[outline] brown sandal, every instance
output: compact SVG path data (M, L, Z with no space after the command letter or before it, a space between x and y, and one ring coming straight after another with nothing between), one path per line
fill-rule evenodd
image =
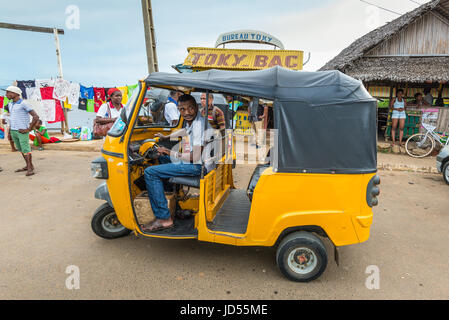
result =
M174 227L174 223L172 221L172 224L168 226L164 226L160 221L161 220L156 220L151 223L142 227L143 231L149 232L153 232L161 230L173 228Z

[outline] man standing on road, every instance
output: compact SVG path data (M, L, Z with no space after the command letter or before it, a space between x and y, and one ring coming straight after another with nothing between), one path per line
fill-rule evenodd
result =
M32 163L31 147L29 141L29 133L36 125L39 118L35 111L21 99L22 90L19 87L11 86L6 89L6 95L9 100L11 100L8 105L9 111L10 112L11 136L18 151L21 152L27 166L14 172L22 172L27 171L26 176L34 175L34 167ZM32 120L30 124L30 114L32 116Z

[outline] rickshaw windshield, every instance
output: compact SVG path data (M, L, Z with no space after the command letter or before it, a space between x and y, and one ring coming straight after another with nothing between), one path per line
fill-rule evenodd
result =
M112 127L109 131L108 134L109 136L118 137L122 136L126 130L128 124L123 121L123 116L126 116L125 119L129 119L130 115L132 114L131 112L136 103L138 97L141 90L141 85L139 82L139 87L134 90L132 95L125 106L123 108L121 112L121 116L117 118L117 119Z

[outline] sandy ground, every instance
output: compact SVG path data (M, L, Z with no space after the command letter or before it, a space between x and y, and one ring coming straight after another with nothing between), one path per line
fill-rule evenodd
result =
M97 237L91 230L90 223L93 212L103 202L94 198L95 188L101 181L90 178L90 161L100 155L93 152L63 152L51 151L33 152L37 175L27 178L14 170L23 166L20 155L0 149L0 165L4 170L0 175L2 190L0 211L1 225L0 243L2 251L0 262L0 299L298 299L449 299L449 276L447 269L449 258L449 217L448 202L449 186L445 185L440 175L418 173L379 171L382 179L380 205L374 209L375 216L370 239L365 243L340 248L340 268L334 263L332 250L326 272L317 280L306 285L287 281L278 271L275 261L275 250L271 248L236 247L186 240L143 239L133 235L115 240L107 240ZM380 271L380 289L370 291L365 285L367 267L376 265ZM66 288L67 266L76 265L80 271L80 289L70 290ZM243 166L235 170L236 184L244 188L252 172L251 167Z

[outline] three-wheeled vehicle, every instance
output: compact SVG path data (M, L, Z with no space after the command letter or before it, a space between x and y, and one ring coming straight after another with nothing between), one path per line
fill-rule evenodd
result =
M107 201L96 210L92 222L93 231L99 236L109 239L121 237L133 232L139 236L172 239L190 239L239 246L277 246L276 261L281 272L290 280L304 282L318 278L327 266L328 254L322 238L328 238L333 246L336 260L338 265L338 247L364 242L368 239L373 217L372 209L378 202L380 180L377 174L377 151L376 100L369 95L362 83L337 71L319 72L297 72L277 67L265 70L244 72L212 70L188 74L153 73L141 82L105 139L101 157L92 162L93 177L107 180L96 189L95 197ZM217 162L211 171L196 177L171 178L170 182L175 188L176 211L191 212L182 219L174 218L175 228L150 233L143 231L136 215L134 199L145 190L143 174L146 167L158 164L157 146L163 143L154 137L156 133L168 134L183 127L183 118L173 128L160 117L166 97L159 101L157 95L148 101L148 92L165 89L180 90L186 93L198 91L237 95L273 101L276 136L274 147L269 152L269 161L256 166L247 190L235 188L233 181L233 145L232 130L221 136L223 149L214 153ZM190 192L190 187L198 192Z

